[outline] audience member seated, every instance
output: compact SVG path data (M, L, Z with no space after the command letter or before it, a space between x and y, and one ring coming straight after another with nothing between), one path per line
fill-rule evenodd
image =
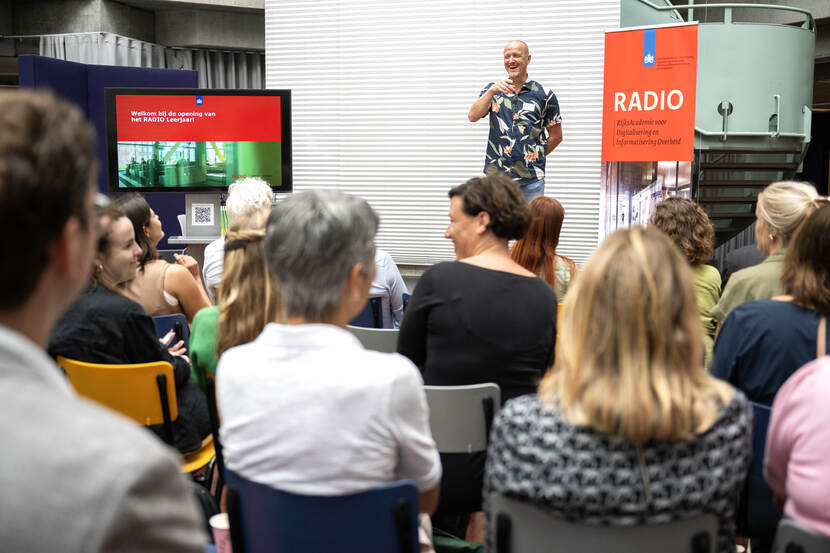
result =
M153 321L138 304L114 291L120 284L135 277L141 249L136 242L132 222L115 207L109 206L98 214L99 237L93 267L92 279L85 290L71 305L56 323L49 344L49 352L53 357L61 356L80 361L111 364L128 364L165 360L173 365L179 416L173 424L174 444L182 453L199 449L202 440L211 432L205 397L191 378L188 360L184 355L173 355L159 343ZM149 428L163 437L161 425Z
M779 388L797 369L816 357L821 317L829 311L830 283L830 205L824 205L808 216L794 237L785 257L781 277L785 294L769 299L750 302L735 308L722 326L713 351L712 371L714 375L728 381L745 393L750 400L770 406Z
M222 420L221 432L226 467L247 478L289 492L311 495L340 495L365 491L402 478L413 479L420 492L420 511L431 513L437 503L442 468L429 427L427 406L420 373L408 360L398 355L365 350L345 326L365 306L374 272L374 239L378 226L378 217L364 200L332 190L314 190L293 195L276 205L268 220L264 247L267 262L282 293L288 323L268 323L255 341L226 350L220 358L217 370L217 394ZM371 533L371 521L367 521L366 531Z
M830 426L827 415L827 400L830 396L830 357L822 357L797 370L781 387L774 400L768 432L764 467L765 477L786 515L806 526L830 536L830 496L827 492L830 488L830 467L827 462L830 451ZM825 294L822 312L830 312L830 294Z
M703 326L705 351L704 366L708 366L716 329L716 323L709 312L717 303L720 297L721 285L720 272L714 267L705 263L711 259L714 249L714 229L707 215L698 204L688 199L676 196L658 203L649 222L669 237L674 243L690 265L694 279L694 284L699 314Z
M723 323L731 311L739 305L753 300L769 298L783 293L780 275L787 246L801 223L812 210L817 193L812 184L790 181L770 183L757 198L755 232L757 249L768 257L758 264L738 271L731 275L719 301L709 312L715 321Z
M97 162L95 132L78 109L48 93L19 90L0 92L0 230L6 238L0 252L0 261L7 268L0 275L0 455L0 551L19 553L203 553L205 540L198 513L179 468L181 459L147 432L109 410L77 397L53 361L43 351L53 323L87 282L96 236L94 209Z
M264 212L266 218L273 204L273 192L268 183L258 177L249 177L235 181L230 185L225 205L229 221L228 228L239 225L243 219L249 218L260 212ZM218 296L217 289L223 276L224 249L225 235L205 246L203 269L204 284L211 300L215 301Z
M567 257L556 253L565 212L560 202L553 198L538 195L528 204L532 214L532 220L528 231L524 237L516 241L510 254L514 261L537 275L544 280L554 289L559 303L563 302L569 285L577 270L575 262Z
M444 236L453 240L457 261L438 263L423 273L408 305L400 331L398 351L413 361L423 371L425 383L431 385L460 385L493 382L500 386L502 401L534 391L547 367L552 363L556 329L556 295L547 283L511 259L508 250L508 240L523 238L530 224L531 214L518 185L503 173L471 180L450 190L450 223ZM481 488L486 452L471 454L443 454L444 480L440 517L481 511Z
M141 248L138 271L133 279L118 286L116 291L140 304L146 313L153 316L181 313L186 314L189 323L199 310L211 304L201 283L198 264L192 256L175 254L176 263L172 264L160 258L156 250L157 243L165 236L159 219L141 195L134 193L120 197L116 202L117 207L124 212L133 225L137 243Z
M495 491L530 502L568 520L593 525L646 525L684 519L711 512L719 519L717 552L735 553L735 506L748 469L751 453L751 407L742 393L709 376L702 365L701 330L692 277L687 262L668 239L658 230L637 227L612 234L589 260L574 283L564 303L556 363L535 394L509 401L496 417L487 462L484 501ZM494 520L488 521L488 542L492 540Z
M722 291L724 290L731 276L739 270L749 267L757 265L763 261L767 256L759 251L754 243L750 245L744 246L728 252L724 261L721 272L722 278ZM753 233L757 225L753 224Z
M379 248L375 252L375 276L371 285L369 293L371 297L382 297L382 305L381 322L383 328L399 328L404 313L403 297L408 291L398 268L390 254Z
M260 333L267 323L276 321L281 317L282 303L278 289L265 261L262 242L265 234L264 226L268 211L239 219L226 235L224 269L218 292L218 305L200 310L194 319L190 337L191 359L194 376L202 389L205 384L201 379L202 374L215 375L218 356L232 347L253 341Z

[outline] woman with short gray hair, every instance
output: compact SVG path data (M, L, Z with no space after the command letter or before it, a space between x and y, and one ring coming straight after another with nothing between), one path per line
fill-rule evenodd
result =
M276 205L268 220L264 246L266 259L283 295L287 324L269 323L255 341L229 349L222 355L217 370L217 392L222 419L222 437L226 465L242 476L292 493L316 495L340 495L364 491L403 478L414 480L420 491L420 510L430 514L437 504L441 473L440 460L430 432L422 379L416 367L402 356L366 350L344 326L365 306L374 272L374 238L380 221L366 201L337 191L308 191L292 196Z
M364 199L334 191L320 190L293 196L289 205L287 200L274 209L268 220L264 247L270 268L280 284L289 318L301 317L308 322L331 322L343 326L351 319L339 320L344 311L352 311L352 303L359 300L358 313L366 303L366 296L374 274L374 239L380 219ZM344 284L352 280L366 280L366 291L358 286L355 291L366 293L343 296Z

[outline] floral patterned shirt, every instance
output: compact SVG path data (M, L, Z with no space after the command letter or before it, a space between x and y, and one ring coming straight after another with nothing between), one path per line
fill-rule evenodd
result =
M514 178L522 187L545 177L545 149L547 138L546 128L552 124L562 122L557 97L551 90L532 80L527 80L518 94L505 95L496 92L491 103L489 113L490 128L484 170L485 174L492 174L497 171L503 172ZM480 93L479 98L495 83L491 82Z

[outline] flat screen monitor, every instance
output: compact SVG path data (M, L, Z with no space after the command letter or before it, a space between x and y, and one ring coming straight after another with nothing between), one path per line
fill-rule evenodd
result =
M292 192L291 99L290 90L164 89L138 88L107 88L105 92L107 120L108 180L111 192L224 192L235 180L246 177L260 177L270 184L275 192Z

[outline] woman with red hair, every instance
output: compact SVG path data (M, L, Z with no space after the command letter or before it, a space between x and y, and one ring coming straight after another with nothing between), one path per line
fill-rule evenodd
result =
M556 199L544 196L538 196L531 201L529 205L533 218L529 229L525 237L516 241L510 254L514 261L537 275L544 280L554 289L559 303L563 302L570 282L577 271L576 263L569 258L556 253L561 229L565 214L563 206Z

